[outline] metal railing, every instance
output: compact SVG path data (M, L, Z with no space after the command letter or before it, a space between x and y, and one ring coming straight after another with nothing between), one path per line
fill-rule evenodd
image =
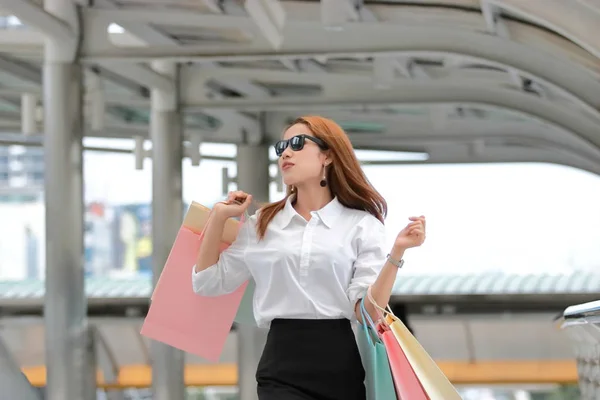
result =
M570 306L564 311L563 316L562 327L567 334L573 346L577 363L578 377L582 400L596 400L600 399L600 301L592 302Z

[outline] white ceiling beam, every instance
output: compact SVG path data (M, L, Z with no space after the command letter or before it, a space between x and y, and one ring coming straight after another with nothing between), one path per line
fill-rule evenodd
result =
M329 88L335 88L351 84L355 82L367 82L373 79L373 68L342 70L338 68L335 72L324 73L319 71L313 72L296 72L280 69L245 68L225 67L210 69L194 66L184 66L184 84L188 91L198 91L205 82L215 80L221 82L238 79L242 79L266 85L272 84L307 85L318 85ZM449 74L437 76L435 82L446 83L456 79L468 84L476 83L480 85L484 83L492 86L498 86L506 84L506 76L504 72L495 70L481 70L471 75L465 74L458 71L453 71ZM412 76L402 77L394 75L394 79L388 79L388 84L399 84L414 80ZM390 57L383 55L381 61L390 61Z
M420 65L418 64L413 60L412 59L409 63L408 68L410 72L410 76L414 79L427 80L431 79L431 77L427 71Z
M493 146L487 146L484 155L476 158L472 152L470 146L464 146L460 152L453 154L447 146L439 148L437 152L433 153L429 153L429 159L422 161L414 161L415 164L445 164L468 163L516 163L520 162L535 163L549 163L569 166L596 174L600 174L600 165L595 162L589 162L564 152L559 149L537 148L529 146L522 147L495 145Z
M249 138L252 142L256 136L252 131L248 131L248 121L243 121L243 114L238 114L240 119L230 118L223 118L219 127L214 130L201 129L197 127L183 126L185 140L194 136L199 136L202 142L219 143L242 143ZM149 126L146 124L134 123L106 124L104 131L100 132L94 131L86 127L85 136L96 137L119 138L131 138L137 136L145 138L149 138Z
M160 90L167 92L173 92L175 85L172 79L166 76L153 71L150 67L140 64L123 63L117 67L113 65L108 66L101 64L104 68L109 68L120 75L143 86Z
M298 60L281 59L280 61L284 67L294 72L300 72L300 68L298 64Z
M242 94L247 97L266 97L270 96L270 92L265 88L255 84L246 79L242 77L233 78L233 77L224 82L225 86L226 85L233 88Z
M223 14L223 10L219 4L219 0L200 0L201 3L208 8L211 12L219 14Z
M374 89L371 82L364 83L358 82L339 89L334 95L316 96L291 96L256 99L201 100L185 97L181 100L189 106L257 111L298 110L306 106L320 106L324 109L344 107L363 104L454 104L495 105L565 129L579 136L595 147L600 148L600 139L596 121L581 114L579 109L565 107L561 104L552 103L531 95L507 89L464 84L464 82L453 81L452 83L441 83L435 84L414 82L394 85L390 90L383 91Z
M341 30L345 24L350 21L358 21L360 18L357 8L353 0L320 0L321 10L321 22L326 29L333 30Z
M284 39L282 31L284 27L286 16L285 11L279 0L246 0L244 6L246 10L266 39L274 49L278 49L282 46Z
M540 64L536 66L535 75L531 71L519 71L523 76L532 77L537 81L552 89L553 93L560 94L585 110L591 115L596 115L600 121L600 113L596 108L595 103L600 107L600 83L592 78L588 80L581 74L577 80L569 79L552 67L561 61L553 59L550 64ZM242 76L248 79L253 79L260 82L281 81L293 83L319 83L325 86L345 82L350 83L355 79L361 79L361 74L332 73L326 74L294 73L286 71L258 69L226 68L211 71L195 70L192 66L192 72L187 72L189 78L189 73L199 75L193 79L222 79L232 76ZM508 66L488 59L478 60L473 57L468 57L469 59L492 66L506 68ZM396 55L398 59L402 61L404 52L382 52L372 51L372 56L386 56L390 54ZM423 56L440 56L448 53L435 53L429 52ZM412 80L412 71L405 66L405 75L409 74ZM555 79L555 81L548 81L539 76L548 76ZM587 80L585 88L580 84L579 79ZM515 62L528 65L526 60L517 60ZM191 88L190 83L184 87L184 90ZM511 64L508 68L517 70ZM521 84L516 86L521 89ZM574 83L577 87L572 86Z
M378 22L379 20L375 14L364 4L364 0L358 0L358 4L357 5L358 9L358 13L360 17L360 21L365 22L373 23L374 22Z
M488 32L499 36L506 39L510 38L510 34L509 30L504 21L501 14L501 8L489 0L480 0L481 5L481 9L484 19L486 23L486 27Z
M316 73L326 73L328 72L325 66L326 62L325 60L325 63L321 63L318 61L310 59L307 59L303 60L298 60L298 63L300 68L303 72Z
M496 5L490 0L481 0L481 10L486 23L487 31L490 33L505 39L510 39L510 34L508 29L501 16L501 8ZM512 68L508 68L507 71L514 84L518 87L522 87L523 83L523 80L518 71Z
M482 14L485 21L487 30L489 33L496 34L496 23L500 12L499 8L495 6L487 0L480 0L480 5Z
M504 144L514 147L522 146L529 148L539 148L552 149L558 153L566 153L586 166L588 170L600 167L600 163L597 158L590 157L589 154L582 153L572 146L566 145L560 141L544 138L540 129L533 135L526 134L522 132L504 131L488 129L485 134L463 135L440 135L436 136L428 135L424 132L413 134L407 137L391 134L383 135L377 134L377 140L373 139L374 134L349 134L352 143L358 147L369 147L376 146L380 149L396 149L404 147L421 148L435 157L441 152L436 149L446 149L451 146L469 146L475 144L487 143ZM472 123L465 123L463 128L470 132ZM455 128L451 128L451 132L455 132Z
M143 23L137 22L126 22L121 24L124 29L137 36L149 45L159 45L180 46L179 41L167 35L153 27ZM252 138L260 134L257 124L241 114L228 110L212 110L214 111L206 113L220 120L227 120L231 123L238 123L240 127L240 131L244 129L252 133ZM136 82L150 88L157 87L156 83L162 81L161 86L167 85L160 76L157 81L157 76L145 76L155 74L155 72L142 65L137 65L133 71L126 71L125 75L131 79L131 74L135 72L137 77ZM239 79L236 85L236 89L244 93L256 96L260 94L261 88ZM221 11L216 2L211 0L205 0L205 4L214 12ZM120 8L111 0L103 0L103 5L111 10ZM122 67L112 68L112 72L119 74L123 72ZM144 69L144 74L138 76L137 72L140 68ZM109 65L104 68L111 69Z
M410 69L411 60L410 57L409 57L398 56L393 58L394 68L398 71L406 78L413 78L412 73Z
M121 9L111 9L87 8L83 10L85 18L96 22L102 22L102 25L113 23L123 26L123 24L134 22L140 23L169 25L182 27L226 29L231 28L238 28L242 29L255 28L257 32L260 30L252 16L244 15L237 15L219 14L196 12L189 10L167 9L136 6L131 6ZM261 16L267 13L267 19L272 18L264 6L260 5L256 6L251 3L250 7L253 11L257 11ZM277 3L281 8L281 4Z
M19 29L0 29L0 52L15 55L23 54L24 55L36 57L42 59L43 57L44 43L46 35L44 33L33 30Z
M71 27L64 21L47 12L41 7L30 0L0 0L0 8L6 12L14 15L26 25L58 40L72 40L75 34Z
M313 59L301 59L297 60L288 59L284 59L279 60L289 71L298 72L327 73L327 70L323 64Z
M390 88L393 83L396 79L395 72L395 65L393 57L385 56L375 56L373 59L373 74L374 86L379 89L386 89Z
M185 110L189 112L197 111L208 114L218 119L222 122L226 120L228 124L238 124L240 132L246 132L251 143L259 143L262 139L264 135L259 124L257 119L235 111L229 110L208 110L188 108ZM240 77L227 77L227 79L215 79L217 85L230 88L247 97L252 96L256 98L270 97L270 93L263 87L254 84L246 78ZM213 90L205 86L207 81L203 81L202 85L207 89L206 94L209 98L222 99L226 98L217 90ZM220 69L215 63L202 63L198 68L209 71L216 71ZM181 77L180 82L180 91L186 90L187 84L187 80Z
M156 28L142 22L129 22L119 26L150 45L172 45L176 46L180 44L177 40L166 34L160 31ZM118 10L123 9L113 0L97 0L95 4L103 7L103 8L111 10Z
M496 7L507 10L514 14L518 15L545 27L567 38L600 59L600 36L598 32L598 27L600 15L600 4L597 0L579 1L549 0L485 0Z
M272 51L273 47L268 43L254 42L250 45L230 43L211 45L190 45L180 49L173 49L154 47L150 49L138 48L116 48L105 43L99 45L96 39L105 26L94 21L114 22L120 24L131 21L209 29L240 29L252 34L259 33L256 23L250 18L240 15L220 15L172 10L155 10L138 7L131 7L119 13L112 10L84 10L85 28L93 27L94 31L87 33L83 51L85 59L92 60L96 57L108 59L127 59L133 61L145 61L156 58L172 58L177 61L218 61L219 57L227 55L242 59L250 54L267 53ZM475 39L474 35L481 35L473 21L465 17L464 25L474 24L472 30L460 29L442 28L434 24L441 16L436 13L432 18L430 26L422 12L416 15L424 22L417 26L395 23L398 13L391 12L388 23L372 23L348 24L346 28L348 36L352 37L353 49L373 49L397 48L410 43L413 49L420 48L422 43L430 41L430 37L440 37L436 41L459 47L466 47L473 41L478 42L483 39ZM286 30L290 36L286 42L286 52L302 51L307 55L303 58L316 56L325 53L327 48L338 47L345 43L339 40L330 40L329 35L338 35L323 30L321 21L313 18L314 11L308 11L313 5L302 3L303 16L308 15L300 19L292 13L285 19ZM575 57L590 66L597 66L597 60L591 56L586 59L577 46L569 46L568 42L555 44L558 39L550 37L547 33L532 26L515 22L511 22L519 32L519 43L522 47L537 48L563 58ZM293 10L299 4L285 1L285 10ZM402 16L410 20L411 10ZM115 35L112 40L119 42L119 35ZM490 45L489 50L494 49L498 46ZM546 41L548 45L538 45ZM398 7L390 6L391 11ZM600 75L600 67L596 72ZM321 6L317 3L314 7Z

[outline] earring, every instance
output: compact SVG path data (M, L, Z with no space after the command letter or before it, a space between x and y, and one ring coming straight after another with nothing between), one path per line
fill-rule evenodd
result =
M320 186L322 187L326 187L327 183L326 178L326 168L324 164L323 169L323 176L321 181L320 182Z

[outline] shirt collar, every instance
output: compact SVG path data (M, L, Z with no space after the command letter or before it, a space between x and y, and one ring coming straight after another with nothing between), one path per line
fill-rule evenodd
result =
M328 228L332 227L336 219L341 213L343 211L344 207L335 196L332 201L331 201L319 210L315 211L315 212L318 217ZM280 214L282 229L287 227L291 222L294 217L302 218L293 207L292 202L295 198L295 194L291 194L288 198L284 207Z

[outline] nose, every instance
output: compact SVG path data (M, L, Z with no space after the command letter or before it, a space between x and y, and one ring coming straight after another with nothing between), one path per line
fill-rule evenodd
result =
M286 159L291 157L292 153L292 151L289 144L283 152L281 156L282 159Z

